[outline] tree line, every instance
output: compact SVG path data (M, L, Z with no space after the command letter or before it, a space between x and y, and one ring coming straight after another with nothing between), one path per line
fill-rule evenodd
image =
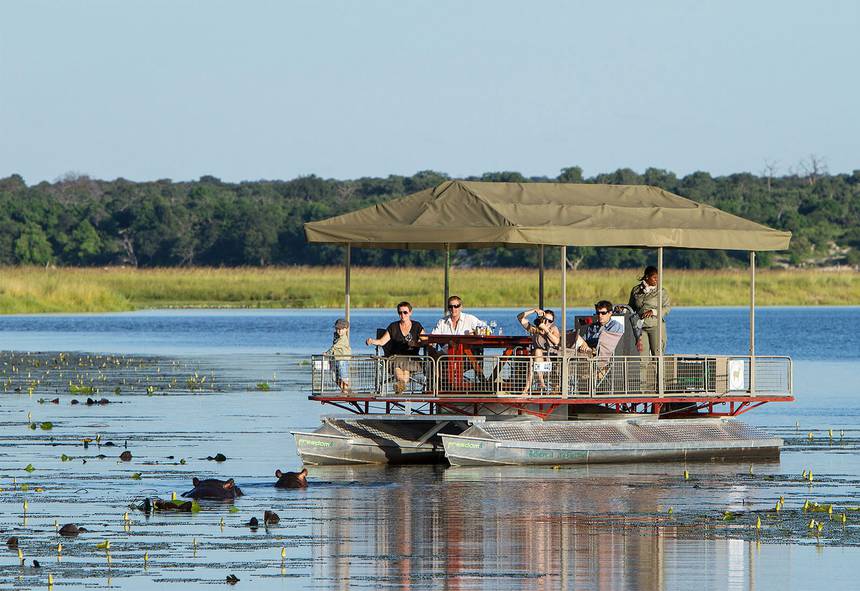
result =
M45 265L82 266L127 265L142 267L203 266L325 265L343 263L342 248L306 244L302 224L368 206L430 187L449 179L448 174L423 170L411 176L341 180L305 176L286 181L259 181L228 183L207 175L194 182L99 180L76 174L30 186L17 174L0 180L0 265ZM641 174L627 168L586 178L577 166L563 169L556 178L526 177L516 172L492 172L468 180L523 182L572 182L652 185L772 227L793 232L790 252L762 255L762 265L783 265L860 264L860 169L848 174L829 174L812 165L805 172L775 176L771 169L760 175L741 173L715 177L704 171L680 177L663 169L650 168ZM642 266L653 261L653 251L640 249L571 248L569 264L585 268ZM533 266L538 261L535 249L494 249L454 252L454 264L461 266ZM443 255L435 251L354 249L353 264L381 266L439 265ZM682 268L719 268L746 263L745 252L667 250L666 264ZM549 249L547 264L558 264L558 249Z

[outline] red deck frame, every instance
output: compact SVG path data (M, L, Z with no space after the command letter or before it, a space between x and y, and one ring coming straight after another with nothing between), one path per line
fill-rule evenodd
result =
M403 408L408 404L426 406L425 414L438 414L440 409L458 414L491 414L486 409L487 405L504 406L517 410L517 414L529 414L545 419L559 408L566 405L599 405L621 414L628 413L659 414L666 403L680 403L695 404L695 412L689 411L674 416L720 417L725 416L735 417L769 402L794 402L794 397L789 395L723 396L681 396L677 395L657 396L622 396L576 397L564 398L544 396L467 396L415 397L343 396L311 395L308 399L330 405L358 414L369 414L371 403L384 403L386 415L394 409ZM714 407L728 405L727 409Z

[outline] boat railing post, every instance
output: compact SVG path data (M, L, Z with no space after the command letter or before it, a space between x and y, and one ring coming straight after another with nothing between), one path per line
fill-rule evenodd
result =
M750 326L749 349L750 360L749 371L749 381L750 395L754 396L756 391L755 353L755 292L756 288L755 281L755 269L756 255L755 251L750 251L749 255L750 263Z
M350 317L350 311L351 305L350 301L351 281L351 243L347 243L345 247L345 303L344 301L345 309L345 318L349 323Z
M545 268L544 249L544 245L540 244L539 249L539 296L538 301L539 299L538 307L543 310L544 308L544 282Z
M569 394L567 338L567 253L567 247L562 245L561 250L561 337L562 365L562 369L561 376L562 380L561 389L562 398L567 398Z
M663 398L665 385L664 378L664 350L663 352L664 343L663 306L662 302L663 298L663 247L658 247L658 315L657 313L658 334L658 395Z
M430 359L430 363L432 374L431 380L430 381L431 393L434 398L439 396L439 392L438 388L439 380L439 373L438 358L433 358L431 355Z
M443 318L447 313L447 305L450 294L450 244L446 243L445 246L445 256L444 279L444 300L442 310Z

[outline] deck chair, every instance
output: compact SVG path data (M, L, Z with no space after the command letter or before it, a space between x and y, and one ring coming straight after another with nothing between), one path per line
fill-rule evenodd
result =
M576 380L573 390L581 393L585 384L580 383L585 379L589 379L593 372L595 378L593 386L589 385L586 390L589 394L608 393L616 388L615 380L624 379L623 363L614 363L615 355L624 355L625 349L632 348L636 353L635 340L630 317L626 315L613 315L612 319L617 321L623 328L622 334L602 333L598 341L597 354L594 358L583 358L575 364L575 370L572 377ZM576 316L574 320L576 329L568 338L568 342L575 343L577 334L586 326L598 322L594 316Z

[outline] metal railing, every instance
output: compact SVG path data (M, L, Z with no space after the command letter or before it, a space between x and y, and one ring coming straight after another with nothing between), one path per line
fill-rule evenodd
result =
M568 397L637 396L658 394L658 356L617 356L606 359L574 356L562 357L463 355L377 357L369 355L357 355L346 358L312 357L312 390L315 395L395 396L410 395L433 397L458 396L562 396L562 363L567 362ZM747 395L791 395L793 388L791 359L787 357L755 356L672 355L663 357L663 394L692 396ZM754 384L750 371L754 362Z

